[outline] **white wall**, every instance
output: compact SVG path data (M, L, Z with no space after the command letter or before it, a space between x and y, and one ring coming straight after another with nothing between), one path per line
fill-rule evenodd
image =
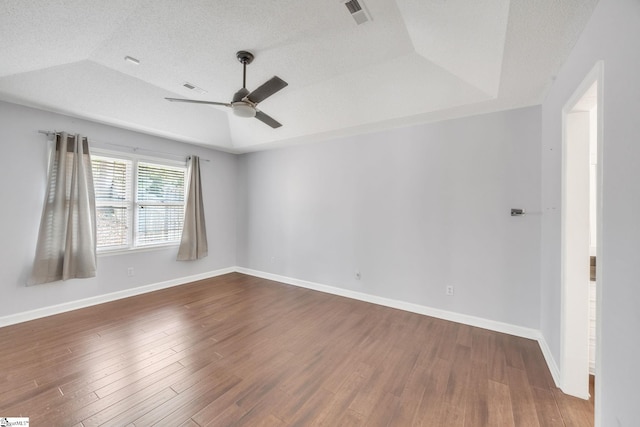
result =
M533 107L340 139L324 143L242 155L239 164L239 215L238 242L238 262L242 267L526 327L539 329L540 197L540 107ZM523 217L510 217L511 207L525 209L532 213ZM446 285L455 285L455 296L445 296ZM355 278L356 270L361 272L361 280Z
M232 155L64 116L7 103L0 102L0 173L2 210L0 210L0 297L1 317L93 297L184 277L206 273L235 265L236 222L236 158ZM201 163L209 249L209 257L191 262L176 262L177 247L133 254L98 256L98 276L91 279L73 280L29 287L25 286L32 266L46 183L47 136L38 133L38 129L49 130L63 130L88 136L92 146L110 149L119 149L100 143L112 143L156 150L183 156L195 154L212 161ZM135 277L127 277L127 267L135 267Z
M637 362L640 351L640 227L639 223L640 201L640 85L640 2L636 0L600 0L587 26L555 81L542 107L542 198L543 202L541 286L542 298L542 331L556 360L560 360L560 215L559 208L561 200L561 109L599 59L604 61L603 110L603 138L602 175L603 193L602 240L597 241L603 255L598 261L601 313L599 372L596 385L596 416L602 427L635 426L640 418L640 392L638 386L640 378Z

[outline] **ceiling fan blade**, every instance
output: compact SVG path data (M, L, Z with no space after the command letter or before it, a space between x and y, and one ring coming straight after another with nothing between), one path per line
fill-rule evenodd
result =
M167 100L171 102L177 102L194 103L201 104L214 105L218 105L230 107L231 105L230 103L226 103L209 101L205 101L189 99L171 98L164 98Z
M275 93L282 89L288 85L288 83L276 76L274 76L269 80L256 89L250 93L247 97L252 103L257 104Z
M256 113L255 118L272 127L273 128L278 128L282 126L283 125L268 115L262 112L257 110Z

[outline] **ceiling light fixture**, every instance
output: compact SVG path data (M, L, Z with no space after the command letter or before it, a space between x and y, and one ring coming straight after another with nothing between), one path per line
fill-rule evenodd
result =
M240 117L249 118L255 117L256 111L254 107L250 104L242 101L232 102L232 109L235 115Z
M139 65L140 63L141 62L137 59L130 56L125 56L125 61L127 61L135 65Z

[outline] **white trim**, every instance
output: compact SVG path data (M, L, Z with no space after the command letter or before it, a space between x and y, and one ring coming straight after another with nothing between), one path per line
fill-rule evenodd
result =
M598 60L562 108L562 204L561 227L561 300L560 317L561 321L560 342L560 387L564 393L584 399L589 399L589 350L588 335L582 325L588 325L588 307L574 307L572 303L577 299L581 299L579 295L584 289L566 279L567 263L565 248L569 241L567 231L568 215L566 211L567 177L567 146L568 142L567 127L568 116L576 104L593 84L597 82L597 140L598 160L597 165L596 224L597 260L598 258L596 301L596 377L600 377L601 309L601 291L603 283L603 241L602 237L603 209L602 183L603 163L603 104L604 62ZM600 425L599 418L601 399L595 399L595 424ZM595 394L601 395L601 381L596 381Z
M0 327L6 326L66 312L95 305L201 280L235 272L317 291L349 298L459 323L534 340L538 342L556 386L558 386L559 370L543 335L539 330L439 309L336 287L236 266L148 285L103 295L11 315L0 318Z
M558 366L549 347L543 334L539 330L539 336L537 340L553 379L556 387L559 387L560 381L560 371Z
M604 61L599 61L597 65L598 69L597 104L597 172L596 219L596 256L597 260L596 277L596 345L595 378L602 378L602 336L603 331L602 324L602 316L603 286L606 282L604 273L605 258L603 255L604 251L603 228L605 212L604 205L604 163L605 159L604 154L604 146L605 142L604 135L604 96L605 76ZM594 390L595 397L594 408L595 427L602 427L602 399L598 396L603 396L602 380L595 381Z
M181 285L234 272L238 269L231 267L222 269L179 278L111 293L41 308L29 311L13 314L8 316L0 317L0 327L2 327L45 317L112 301Z
M559 371L547 344L540 330L510 324L493 320L458 313L426 306L369 294L317 283L288 277L237 266L236 271L240 273L288 284L309 289L380 305L429 316L490 330L517 336L538 341L542 352L551 372L553 378L556 385L558 384Z
M170 249L176 250L180 246L180 242L173 242L171 243L165 243L153 245L141 246L137 247L125 248L120 247L116 249L103 249L97 251L97 257L107 257L126 254L135 253L151 252Z

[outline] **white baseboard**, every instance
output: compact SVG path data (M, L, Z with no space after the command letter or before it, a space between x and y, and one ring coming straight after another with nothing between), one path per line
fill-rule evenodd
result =
M539 330L487 319L434 308L350 290L288 277L237 266L236 271L240 273L301 287L371 303L429 316L490 330L534 340L538 342L555 384L559 386L559 370L543 335Z
M143 286L116 292L15 314L7 316L0 317L0 327L6 326L91 306L133 296L235 272L262 278L300 287L380 305L473 326L530 339L536 340L539 344L556 386L559 386L559 370L541 331L534 329L510 324L421 305L317 283L274 274L241 267L231 267Z
M430 307L388 298L321 284L274 274L239 267L235 270L241 273L323 292L394 308L469 325L531 339L538 339L540 332L534 329L508 324L501 322Z
M559 368L544 337L542 333L538 330L538 337L536 338L539 344L541 350L551 374L554 381L556 387L560 388L560 373Z
M231 267L222 269L175 279L102 295L41 308L2 317L0 317L0 327L7 326L36 319L66 312L129 297L184 284L217 276L234 272L238 269L234 267Z

